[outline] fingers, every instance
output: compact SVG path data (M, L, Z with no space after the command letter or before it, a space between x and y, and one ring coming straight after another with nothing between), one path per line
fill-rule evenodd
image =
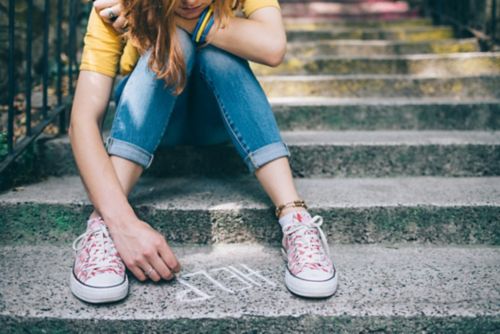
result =
M128 21L123 15L123 8L121 4L120 0L94 0L94 6L99 14L106 23L112 24L113 28L119 33L123 33L127 31Z
M159 282L161 279L161 278L153 266L147 264L143 267L144 273L145 275L155 282Z
M180 271L180 265L175 256L164 239L160 242L157 242L155 247L144 252L143 255L137 258L131 263L126 264L129 269L139 281L144 281L149 278L155 282L159 282L161 279L170 280L175 276L172 274Z
M172 272L177 273L180 271L181 267L176 257L170 248L167 244L165 240L158 247L161 258Z
M122 33L126 32L128 24L128 22L126 18L122 16L119 16L113 23L112 25L115 30L121 33Z
M112 7L120 3L120 0L95 0L93 3L93 5L96 9L98 12L103 10L104 9Z
M140 267L133 265L128 265L127 267L139 281L144 282L147 278L143 271Z
M150 275L149 276L152 280L156 282L160 280L160 278L162 278L166 280L169 280L173 278L173 276L170 270L163 261L158 254L157 252L156 254L149 257L148 258L149 263L150 263L153 270L152 270Z
M104 7L100 10L96 8L98 10L99 14L105 22L110 23L112 23L116 21L120 16L122 12L122 8L121 4L117 4L112 6Z

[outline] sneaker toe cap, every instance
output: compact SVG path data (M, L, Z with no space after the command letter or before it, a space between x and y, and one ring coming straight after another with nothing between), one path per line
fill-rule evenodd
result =
M95 276L86 281L85 284L90 286L103 288L118 285L124 282L124 277L113 273L104 273Z
M298 278L311 281L323 281L331 279L334 275L334 274L333 270L325 271L316 269L304 268L301 272L296 275Z

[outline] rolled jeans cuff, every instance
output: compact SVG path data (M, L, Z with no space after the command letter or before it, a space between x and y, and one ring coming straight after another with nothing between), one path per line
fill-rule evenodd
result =
M270 162L281 157L290 156L290 152L286 143L282 142L276 142L264 146L251 153L246 157L244 161L248 168L250 173L254 173L257 169Z
M128 142L114 138L110 136L106 140L106 147L108 154L118 156L126 159L136 163L140 165L145 169L149 168L153 160L153 155L144 149L138 146Z

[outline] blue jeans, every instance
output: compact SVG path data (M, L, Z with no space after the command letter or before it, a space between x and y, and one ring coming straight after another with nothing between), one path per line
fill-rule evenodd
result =
M266 163L281 157L291 156L287 146L282 140L271 107L260 85L249 67L248 61L210 45L200 49L196 49L187 33L177 28L177 34L183 50L188 80L185 90L178 96L172 95L172 87L165 87L165 81L157 79L155 74L148 67L149 52L142 56L131 74L123 79L115 89L116 111L110 134L106 140L107 154L119 156L137 163L146 169L151 165L155 151L160 146L189 145L199 146L221 144L231 141L251 173Z

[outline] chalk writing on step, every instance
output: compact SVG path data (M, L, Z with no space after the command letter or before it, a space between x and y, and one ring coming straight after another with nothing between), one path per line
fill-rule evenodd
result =
M275 283L262 275L259 271L254 270L244 264L240 264L236 266L231 265L226 267L215 268L208 270L202 270L182 275L176 280L186 289L177 293L176 298L178 302L199 302L214 298L216 295L213 291L221 292L229 294L234 294L239 292L257 287L269 286L274 287Z

